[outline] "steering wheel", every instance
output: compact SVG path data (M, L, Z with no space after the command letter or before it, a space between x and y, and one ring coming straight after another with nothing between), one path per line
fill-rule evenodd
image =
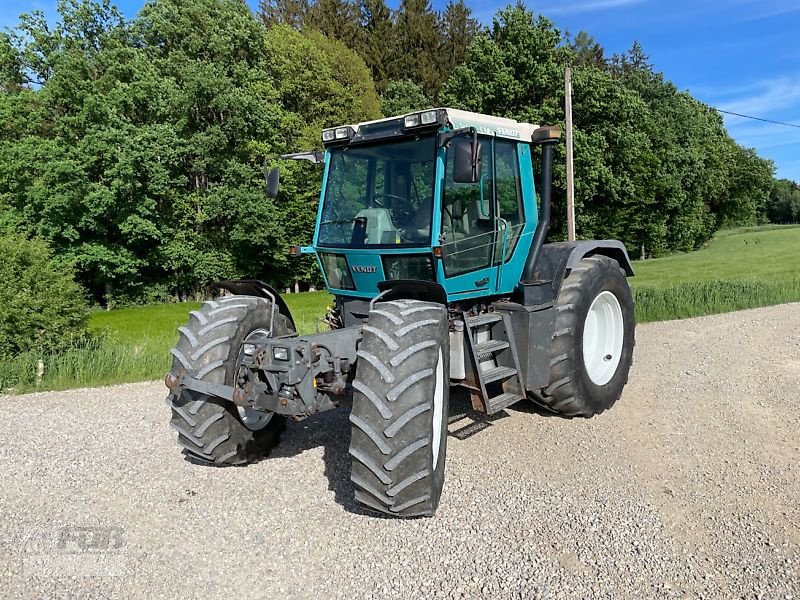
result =
M390 198L399 200L407 203L407 199L395 194L385 193L377 193L373 195L373 201L376 205L380 207L385 208L385 206L383 202L377 199L377 197L384 198Z

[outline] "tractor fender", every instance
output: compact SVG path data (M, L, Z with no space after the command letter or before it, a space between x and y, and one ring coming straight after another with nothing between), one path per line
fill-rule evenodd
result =
M554 294L557 296L564 278L584 258L597 255L607 256L617 261L628 277L635 275L627 250L622 242L615 240L586 240L584 241L560 242L545 244L542 248L541 254L535 268L536 279L540 281L551 281Z
M380 301L385 301L401 299L419 300L437 303L447 305L447 294L443 286L435 282L422 280L388 280L378 283L378 288L381 293Z
M278 309L279 313L286 317L295 331L297 330L294 320L286 303L277 291L270 285L259 280L253 279L241 279L239 280L227 280L215 282L213 285L226 290L236 295L244 295L260 297L267 299L274 303Z

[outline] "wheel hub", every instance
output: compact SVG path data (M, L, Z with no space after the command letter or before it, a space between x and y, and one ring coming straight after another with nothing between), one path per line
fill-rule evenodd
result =
M620 303L616 296L610 291L603 291L595 297L590 307L585 320L583 335L583 358L587 374L593 383L599 386L605 385L612 379L617 370L621 359L624 337L624 323Z
M250 431L257 431L262 429L268 425L274 415L272 411L264 411L249 407L236 406L241 421ZM256 337L269 336L269 331L262 329L256 329L246 336L241 346L239 365L237 365L237 381L242 376L241 357L243 355L251 356L255 351L255 345L246 343L250 340Z

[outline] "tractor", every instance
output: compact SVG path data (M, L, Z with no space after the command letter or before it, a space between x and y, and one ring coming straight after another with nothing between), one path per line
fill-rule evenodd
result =
M334 302L326 320L330 330L300 336L287 304L271 285L251 279L215 283L228 293L191 312L174 349L172 369L166 378L172 425L188 458L216 465L241 465L265 457L277 442L287 418L301 419L338 406L350 406L352 479L356 501L366 509L398 517L433 516L444 484L450 390L460 387L474 410L492 415L524 400L564 417L592 417L611 407L620 397L631 367L635 328L633 298L626 278L634 274L625 245L614 240L544 243L551 217L553 151L560 138L560 130L445 107L322 130L322 150L281 156L323 165L322 187L312 245L290 248L290 255L314 255ZM276 168L266 174L268 194L275 196L280 178ZM538 178L534 172L533 153L540 154Z

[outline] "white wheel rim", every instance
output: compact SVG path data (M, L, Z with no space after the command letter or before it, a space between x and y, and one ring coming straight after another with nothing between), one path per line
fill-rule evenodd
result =
M586 372L593 383L599 386L607 384L613 377L620 362L624 339L624 322L620 304L616 296L611 291L604 291L596 296L590 307L584 324L583 341L583 356Z
M241 420L247 429L254 431L260 430L267 426L271 420L274 414L273 412L267 412L237 405L237 410ZM257 329L252 332L245 338L244 342L252 338L257 335L269 335L269 331L262 329ZM249 353L246 348L244 350L245 354L253 354L253 349Z
M435 371L435 385L433 401L433 422L432 441L433 463L433 470L437 468L439 449L440 449L442 428L441 423L443 417L444 393L443 368L443 360L442 351L440 347L437 365Z

